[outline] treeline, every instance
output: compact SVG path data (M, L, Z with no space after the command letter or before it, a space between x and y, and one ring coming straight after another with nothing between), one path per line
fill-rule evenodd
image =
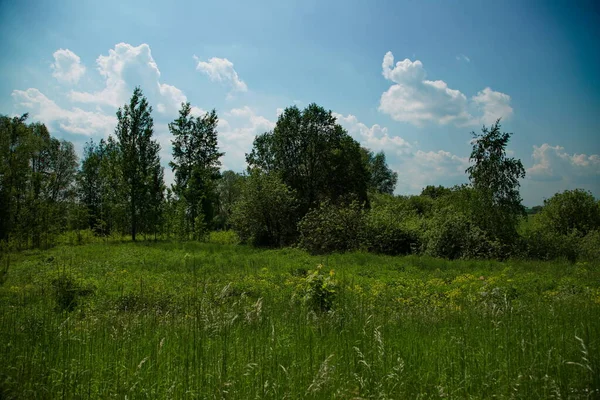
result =
M507 157L505 149L512 134L501 132L499 122L474 135L470 166L467 170L470 184L450 188L427 186L419 196L393 196L398 175L388 167L384 152L374 153L360 146L336 121L331 112L313 103L303 110L293 106L284 110L272 131L257 136L246 158L247 170L243 173L220 171L222 153L218 147L218 116L214 110L201 116L192 116L190 103L183 103L178 116L169 126L173 147L170 165L175 181L167 188L159 156L160 147L154 138L152 110L140 88L136 88L129 102L117 111L117 126L113 135L96 143L90 139L79 164L71 143L53 138L43 124L27 122L27 117L0 117L0 241L20 248L52 246L66 231L77 241L87 234L102 237L130 235L132 239L174 238L180 240L203 240L213 230L234 230L243 242L258 246L299 246L315 253L355 250L364 250L389 254L425 254L448 258L501 258L517 256L545 259L560 257L575 259L597 258L600 245L600 205L589 192L578 190L558 194L533 212L522 207L518 181L526 175L520 160Z

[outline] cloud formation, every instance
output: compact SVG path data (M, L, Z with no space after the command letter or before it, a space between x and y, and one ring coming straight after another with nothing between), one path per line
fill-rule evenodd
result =
M157 111L161 113L176 113L181 103L187 101L185 94L179 89L174 86L160 82L160 71L152 55L150 47L146 44L135 46L125 43L117 43L114 48L109 50L108 55L100 55L96 61L98 72L104 80L104 88L95 92L70 91L69 97L73 102L94 104L116 108L121 106L129 100L134 87L141 86L152 104L156 104Z
M370 127L359 121L356 116L350 114L346 116L334 112L332 116L336 117L338 123L348 131L348 133L364 147L376 152L383 151L387 153L404 154L411 150L411 144L399 136L393 136L389 134L388 129L377 124L375 124Z
M433 123L441 125L452 124L459 126L477 125L481 123L490 124L500 117L509 118L513 112L510 102L510 96L500 92L495 92L488 87L484 89L470 99L458 90L449 88L446 82L439 80L434 81L425 79L427 75L421 60L412 61L408 59L397 62L394 66L394 55L388 51L383 58L382 67L382 75L388 80L394 83L389 89L382 94L379 107L380 111L391 116L394 120L410 123L417 126L422 126L428 123Z
M36 88L30 88L24 91L18 90L13 90L12 95L16 107L24 112L29 112L33 121L40 121L45 124L50 128L59 129L72 134L77 134L89 136L96 134L107 135L113 131L116 124L116 116L106 115L100 112L86 111L79 108L65 109L59 106L53 101L48 98Z
M246 83L239 78L238 74L234 68L234 64L226 58L220 58L214 57L209 59L208 62L200 61L195 55L194 58L197 62L196 69L204 73L213 81L223 82L230 86L232 91L245 92L248 90Z
M81 63L80 57L68 49L59 49L53 53L54 62L50 65L53 71L52 76L62 83L73 84L77 84L87 69Z
M527 176L531 179L537 181L554 181L567 180L577 183L581 183L600 182L600 156L596 154L591 155L581 154L568 154L562 146L552 146L545 143L540 146L533 146L533 152L532 157L534 161L534 165L527 170Z

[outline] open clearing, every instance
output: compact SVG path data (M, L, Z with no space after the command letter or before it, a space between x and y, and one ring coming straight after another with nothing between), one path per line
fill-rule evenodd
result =
M34 250L11 255L9 271L0 290L0 398L401 398L599 398L600 390L600 267L590 263L513 261L450 261L421 257L390 257L358 253L317 257L295 249L264 250L238 245L163 242L155 243L108 242L73 247L64 245L46 251Z

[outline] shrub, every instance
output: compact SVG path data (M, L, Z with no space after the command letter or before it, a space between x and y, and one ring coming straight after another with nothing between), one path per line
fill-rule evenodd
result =
M306 277L302 278L296 296L299 297L303 304L316 312L326 312L332 309L337 291L337 283L335 279L333 269L327 274L323 274L323 266L319 264L314 271L309 271Z
M585 261L600 261L600 230L595 230L590 232L580 240L578 250L578 259Z
M95 291L90 287L84 287L80 282L70 275L62 274L55 278L50 282L55 290L55 298L57 311L73 311L79 304L79 300L81 297L90 295Z
M440 212L427 222L427 228L424 240L424 252L431 256L451 259L466 258L501 258L506 256L509 250L498 241L492 238L488 234L473 223L466 215L450 210L446 210L446 212Z
M379 206L373 208L367 213L366 218L364 241L365 247L374 252L392 255L410 254L418 251L421 244L420 232L422 231L422 220L411 213L399 213L392 207L385 207Z
M212 243L224 245L232 245L239 244L240 240L238 235L235 231L227 230L225 231L216 231L210 232L208 242Z
M365 228L365 212L362 207L358 202L354 201L348 205L333 205L329 203L324 203L319 207L308 212L298 225L300 236L298 246L314 254L320 254L334 252L341 252L355 250L360 247Z
M282 182L278 176L261 172L256 170L243 182L239 201L234 206L231 218L233 229L238 233L240 240L258 246L284 246L292 243L296 236L296 214L297 202L295 198L295 192Z

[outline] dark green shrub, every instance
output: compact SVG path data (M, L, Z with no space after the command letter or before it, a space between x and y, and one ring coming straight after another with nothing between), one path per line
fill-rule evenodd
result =
M423 225L422 220L411 213L397 213L392 207L374 207L366 215L365 233L363 237L364 244L367 249L374 252L392 255L403 255L417 252L421 245L421 239L420 234Z
M79 298L93 294L94 289L90 287L84 287L80 282L70 275L64 274L60 274L57 278L53 279L51 283L55 291L56 308L60 311L73 311L79 304Z
M360 204L356 201L346 205L341 206L324 203L318 208L309 211L299 223L298 228L300 235L298 246L314 254L321 254L333 252L341 252L355 250L359 248L361 244L365 229L365 212Z
M327 273L323 273L323 265L318 265L314 271L308 271L307 276L301 279L301 283L295 296L300 299L303 304L316 312L326 312L332 309L337 292L337 283L335 279L333 269Z
M598 230L591 231L580 240L578 250L578 259L585 261L600 261L600 231Z

